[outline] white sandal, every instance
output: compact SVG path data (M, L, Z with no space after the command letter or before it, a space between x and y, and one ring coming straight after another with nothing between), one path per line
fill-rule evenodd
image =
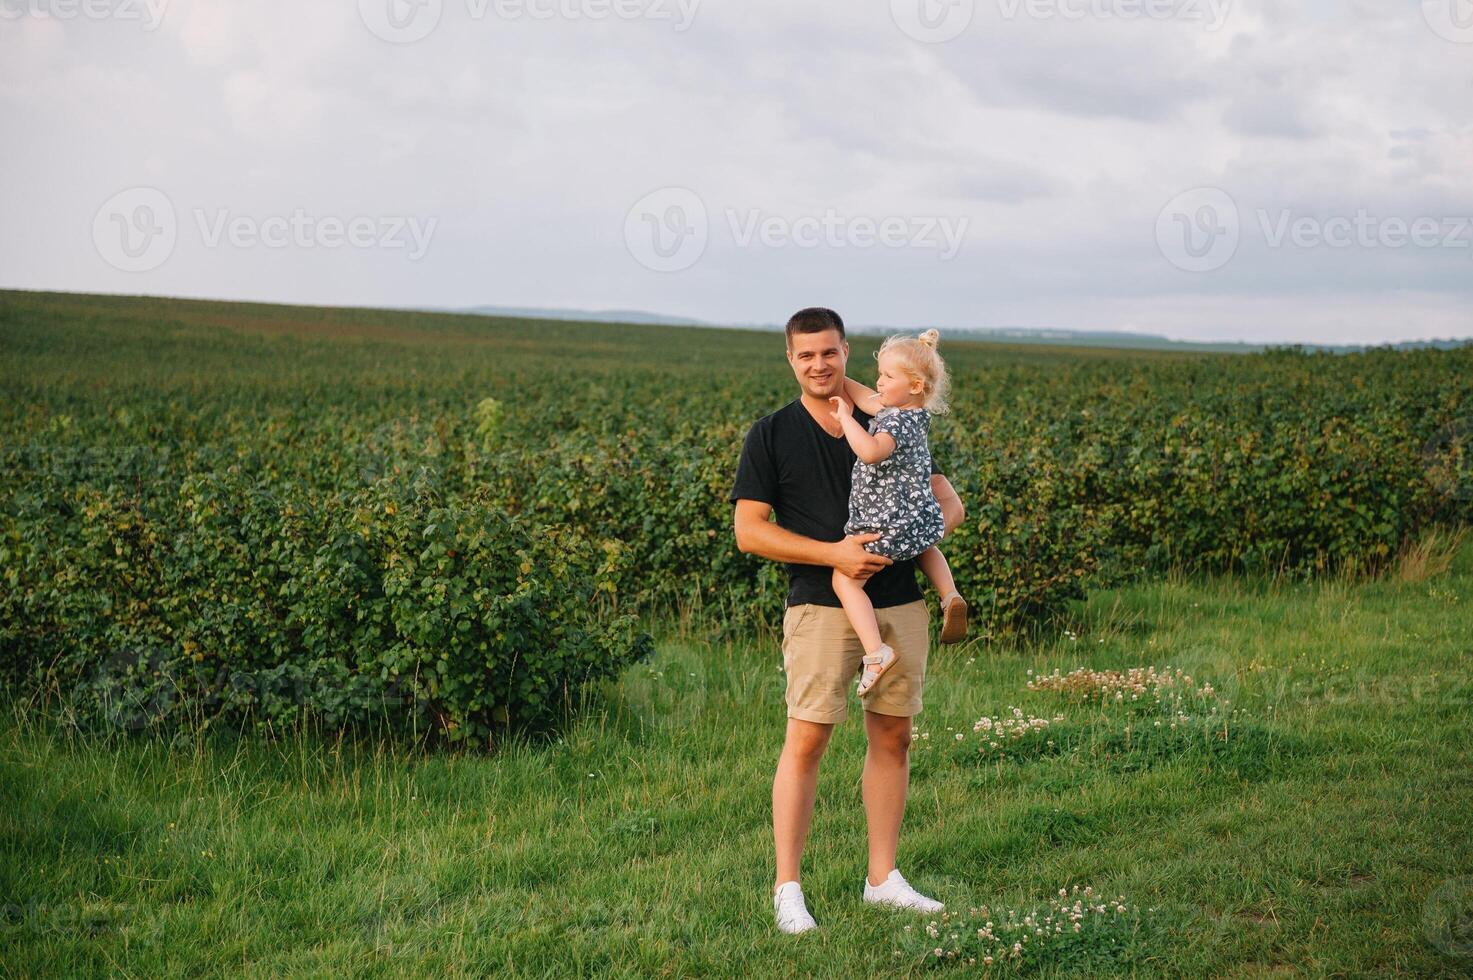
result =
M857 692L858 696L862 698L866 696L880 678L898 658L894 650L887 644L882 644L874 653L865 655L862 659L862 663L866 665L858 683Z

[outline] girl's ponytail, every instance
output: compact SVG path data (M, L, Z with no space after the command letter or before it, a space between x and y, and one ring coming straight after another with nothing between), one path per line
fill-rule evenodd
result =
M917 341L935 351L939 343L939 331L933 328L925 331L918 336Z

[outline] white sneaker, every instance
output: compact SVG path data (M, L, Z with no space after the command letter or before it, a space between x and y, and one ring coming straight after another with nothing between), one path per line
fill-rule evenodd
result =
M865 902L930 913L941 911L945 904L923 895L910 886L897 868L892 870L886 880L880 886L871 886L866 875L863 898Z
M778 928L785 933L800 933L816 928L817 924L806 908L801 887L797 881L788 881L779 886L774 895L774 904Z

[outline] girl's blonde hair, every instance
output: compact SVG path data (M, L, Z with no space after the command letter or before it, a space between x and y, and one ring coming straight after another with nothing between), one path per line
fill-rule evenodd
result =
M945 413L949 411L947 400L950 384L949 372L944 361L937 351L939 332L935 329L928 329L916 337L898 335L887 338L876 353L876 358L888 353L896 356L904 370L914 379L923 382L924 407L932 413Z

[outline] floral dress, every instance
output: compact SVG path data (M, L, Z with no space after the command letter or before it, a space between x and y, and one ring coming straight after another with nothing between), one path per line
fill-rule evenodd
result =
M912 558L936 544L945 533L942 513L930 485L931 459L928 443L930 413L924 409L901 409L885 406L871 419L869 434L889 433L895 441L895 448L887 458L873 465L856 460L851 475L850 515L844 534L880 533L882 537L863 546L869 551L898 561Z

